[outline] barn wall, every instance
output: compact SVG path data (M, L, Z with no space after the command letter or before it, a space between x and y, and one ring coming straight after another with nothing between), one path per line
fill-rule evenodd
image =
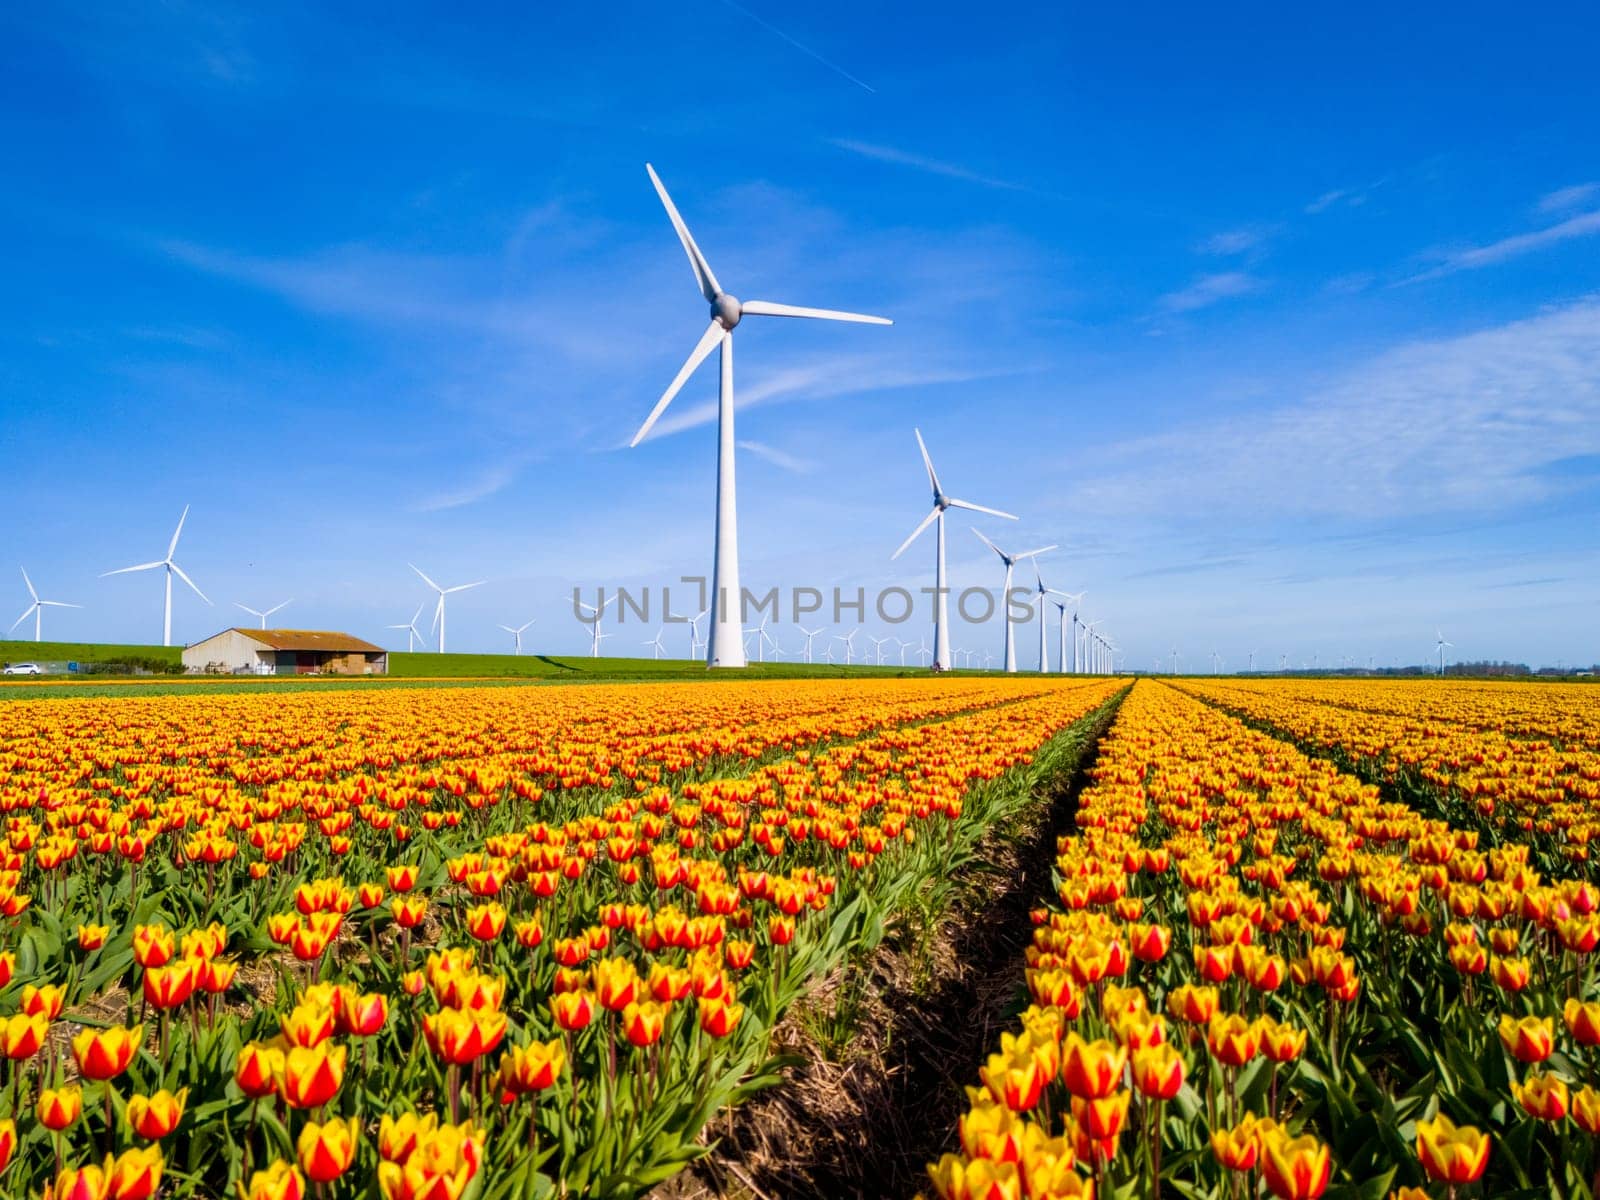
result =
M262 648L260 643L235 630L226 630L185 648L182 653L182 661L186 671L203 672L211 663L222 663L224 670L231 671L243 668L255 669L257 662L257 651Z

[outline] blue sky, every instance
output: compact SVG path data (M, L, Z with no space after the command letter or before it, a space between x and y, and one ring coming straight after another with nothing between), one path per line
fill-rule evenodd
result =
M1017 3L995 18L959 4L666 5L440 7L154 4L9 6L0 15L3 259L0 366L7 486L0 593L23 609L22 563L46 595L86 606L47 613L47 635L121 641L159 636L159 580L97 573L159 556L185 503L194 505L178 559L217 605L178 595L174 638L191 641L290 595L285 622L381 637L427 598L408 560L445 582L490 581L450 602L451 649L509 646L495 626L537 618L528 646L571 653L588 640L569 612L572 586L659 584L709 570L716 373L703 367L646 444L624 447L704 327L705 308L642 166L654 161L724 285L737 295L886 313L893 329L752 320L739 330L740 537L746 586L915 587L931 583L932 540L889 562L929 501L910 428L920 424L950 492L1024 517L982 527L1004 545L1057 543L1045 580L1078 591L1139 667L1177 647L1187 661L1423 660L1439 627L1465 657L1595 661L1600 497L1600 99L1593 6L1556 5L1512 18L1502 6L1347 6L1317 14L1270 5L1102 11ZM953 584L998 586L994 557L958 522L950 525ZM999 648L996 628L956 630L956 645ZM606 648L629 653L655 629L628 626Z

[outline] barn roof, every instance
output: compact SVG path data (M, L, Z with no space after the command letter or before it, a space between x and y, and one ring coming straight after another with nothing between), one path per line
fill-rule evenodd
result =
M339 653L385 653L383 648L345 633L328 631L274 629L264 630L236 627L232 630L275 650L286 651L317 651Z

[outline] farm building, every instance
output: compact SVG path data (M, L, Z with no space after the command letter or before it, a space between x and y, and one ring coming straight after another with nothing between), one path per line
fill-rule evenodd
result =
M182 656L184 668L193 673L272 674L385 674L387 669L387 653L383 648L347 634L336 632L297 630L263 630L234 627L185 647Z

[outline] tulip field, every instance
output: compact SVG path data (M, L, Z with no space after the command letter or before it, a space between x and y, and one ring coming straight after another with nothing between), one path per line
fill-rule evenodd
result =
M768 1037L794 999L819 977L878 943L901 902L1004 815L1016 780L1055 738L1120 693L1118 682L982 678L168 695L8 701L0 705L0 802L6 814L0 896L0 1047L8 1060L0 1105L0 1194L65 1200L144 1200L157 1195L292 1200L308 1194L405 1200L642 1194L705 1151L705 1127L718 1112L777 1080Z
M930 1172L933 1192L947 1200L1108 1196L1249 1197L1593 1197L1600 1175L1600 990L1594 974L1600 907L1589 851L1597 817L1596 693L1581 686L1210 680L1136 682L1105 737L1076 814L1077 833L1059 839L1054 896L1035 910L1019 1015L973 1074L964 1113Z
M0 700L0 1051L0 1196L66 1199L453 1200L646 1195L716 1148L729 1115L786 1077L775 1035L797 1004L832 974L864 962L923 894L1043 794L1064 806L1049 893L1038 896L1015 994L995 1044L969 1067L960 1120L929 1132L927 1194L955 1200L1109 1197L1253 1198L1592 1197L1600 1167L1600 897L1589 849L1600 833L1600 720L1586 688L1458 681L1125 680L1028 676L164 693ZM1092 767L1069 793L1060 747L1103 726Z

